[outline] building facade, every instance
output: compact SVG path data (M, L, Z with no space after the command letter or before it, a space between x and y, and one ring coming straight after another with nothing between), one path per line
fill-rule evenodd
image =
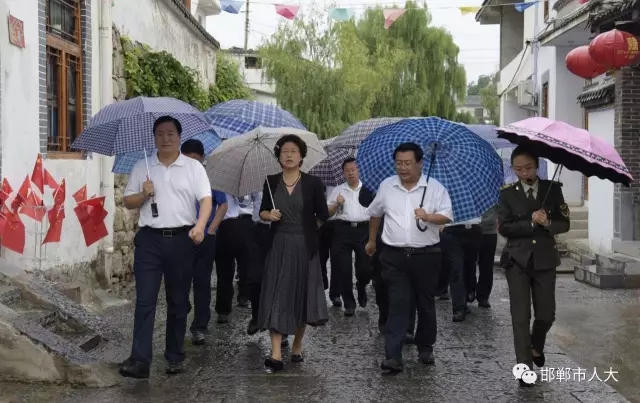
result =
M475 123L480 124L494 124L494 122L491 122L488 112L482 105L482 96L478 95L467 95L465 99L464 103L457 106L457 113L468 113L472 115L476 121Z
M275 95L275 88L276 84L266 79L262 65L262 61L258 53L253 50L249 50L245 53L244 49L233 47L224 51L231 59L235 61L238 66L239 71L244 80L246 85L250 88L254 100L263 103L276 105L277 101Z

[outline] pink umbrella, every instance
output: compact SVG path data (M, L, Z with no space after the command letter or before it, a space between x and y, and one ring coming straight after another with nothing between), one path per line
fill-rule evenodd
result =
M593 176L609 180L615 183L620 183L628 187L633 178L615 148L600 137L591 134L586 130L575 127L563 122L541 117L535 117L516 122L497 129L499 138L503 138L515 144L528 146L540 156L571 170L580 172L589 177Z

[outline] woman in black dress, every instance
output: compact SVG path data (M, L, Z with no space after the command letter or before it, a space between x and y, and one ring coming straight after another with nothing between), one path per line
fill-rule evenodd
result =
M286 135L278 140L274 149L275 155L282 167L282 173L268 176L264 186L260 215L263 220L271 222L272 241L266 259L258 315L258 326L262 329L270 331L272 347L271 356L265 360L265 366L268 372L283 370L281 351L282 334L295 334L292 350L291 362L303 362L302 341L307 325L316 326L325 324L328 320L328 313L318 252L318 242L317 227L328 219L329 215L322 182L317 177L300 172L300 168L307 153L306 143L297 135Z

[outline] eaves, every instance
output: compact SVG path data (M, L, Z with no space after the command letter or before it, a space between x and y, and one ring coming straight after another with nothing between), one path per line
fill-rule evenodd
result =
M577 97L577 102L584 108L595 108L606 105L611 104L615 101L615 80L608 80L588 89L587 89Z
M185 22L190 25L194 32L199 35L202 39L212 45L216 50L220 50L220 43L212 36L205 29L184 5L181 0L164 0L170 6L174 8L177 13L181 15L186 20Z
M630 12L640 10L640 0L590 0L590 7L593 12L589 16L587 23L587 26L593 30L599 26L615 20Z
M548 38L561 29L570 25L576 21L588 15L593 6L587 3L576 9L573 13L555 21L550 22L551 26L540 34L538 38L541 42Z

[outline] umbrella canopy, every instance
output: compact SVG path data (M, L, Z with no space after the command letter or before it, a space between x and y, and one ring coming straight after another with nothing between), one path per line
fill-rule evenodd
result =
M116 174L130 174L137 162L145 157L145 151L139 151L137 152L133 152L116 155L113 167L112 172ZM201 141L204 147L206 157L209 155L223 142L213 131L208 131L191 138ZM147 150L146 156L149 157L158 152L156 148L152 150ZM181 139L183 144L188 139Z
M563 122L540 117L535 117L516 122L505 126L498 129L499 137L506 139L512 143L529 147L541 158L545 158L557 164L562 165L571 170L580 172L589 177L594 176L627 186L633 181L631 174L614 147L601 138L591 134L586 130L575 127Z
M182 126L181 140L187 140L210 129L210 126L203 114L191 105L177 99L165 97L150 98L146 97L137 97L108 105L99 111L91 120L85 129L73 143L72 148L96 153L109 156L155 148L153 129L154 122L161 116L169 115L177 119Z
M400 121L405 118L399 118L384 117L380 118L375 118L366 120L355 124L347 128L338 136L333 138L333 140L330 144L326 144L328 149L339 148L357 148L363 140L367 138L373 131L381 127Z
M233 100L218 104L212 107L204 113L208 121L209 121L220 138L231 138L243 134L260 126L273 128L278 127L285 127L306 130L305 126L289 112L274 105L261 103L256 101L240 100Z
M289 134L294 134L300 137L307 145L307 153L301 168L303 172L307 172L325 158L326 154L316 135L310 132L294 128L273 128L259 127L250 132L224 141L207 160L206 170L210 180L212 188L236 196L241 197L263 189L263 185L267 175L275 174L281 172L281 168L274 154L274 148L278 140L283 136Z
M321 142L328 156L312 169L309 172L309 174L319 177L325 186L337 186L345 182L342 165L345 160L350 157L355 157L355 149L347 148L330 148L331 143L333 143L337 137L333 137L333 138L321 141Z
M489 143L475 134L465 126L435 117L415 119L406 119L377 129L368 138L364 140L358 149L357 159L361 180L368 189L375 192L382 181L388 177L395 175L393 153L396 147L402 143L411 142L418 144L425 152L423 172L427 174L431 165L430 175L446 188L452 201L455 222L464 221L482 216L484 212L497 203L500 189L504 181L502 160Z

